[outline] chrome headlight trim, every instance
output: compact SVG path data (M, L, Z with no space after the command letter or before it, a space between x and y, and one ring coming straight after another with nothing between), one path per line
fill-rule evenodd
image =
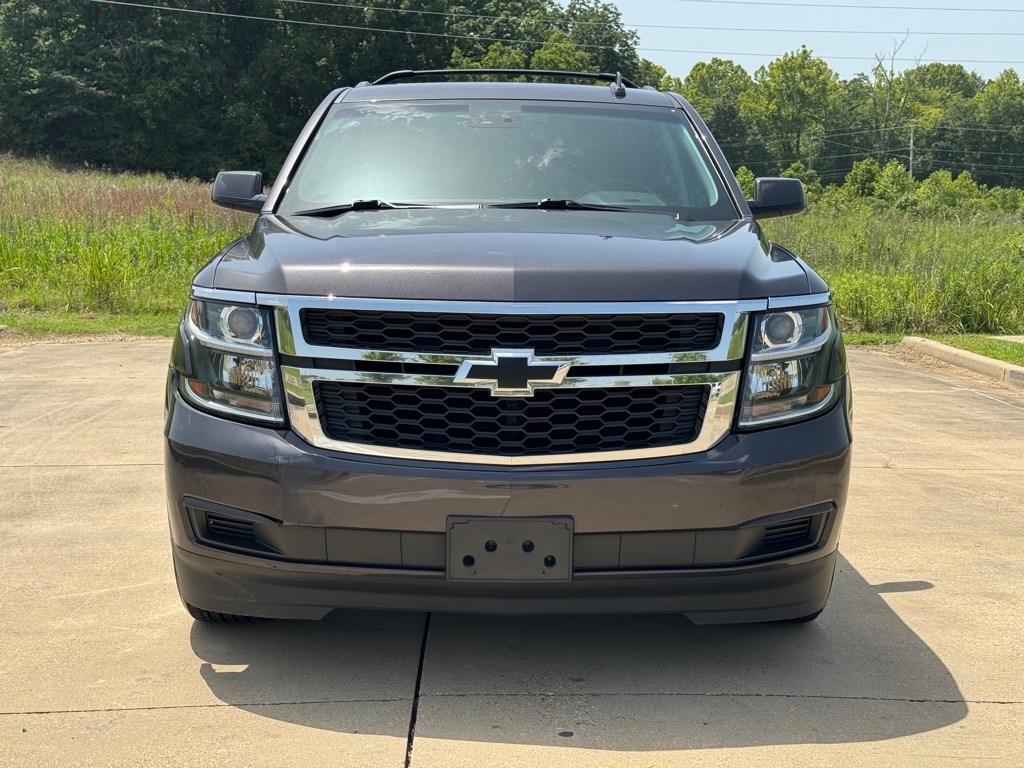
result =
M268 310L251 305L223 301L223 292L216 300L194 295L189 301L181 322L181 330L191 357L191 377L183 373L179 379L179 391L191 405L222 415L281 427L285 421L278 367L273 348L273 335L270 331L271 315ZM221 320L235 308L261 313L259 340L228 338L226 329Z
M741 429L758 429L806 419L825 411L836 402L839 391L838 383L828 380L829 359L838 335L831 305L772 308L753 317L755 329L748 364L744 373L737 425ZM801 335L788 344L774 344L765 337L766 320L774 313L800 314ZM767 412L760 416L754 415L758 407Z

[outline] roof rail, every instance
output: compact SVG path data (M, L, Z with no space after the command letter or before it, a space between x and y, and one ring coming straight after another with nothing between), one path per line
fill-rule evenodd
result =
M428 77L439 77L479 75L503 75L508 77L545 78L556 78L568 80L577 79L608 82L634 89L638 88L637 84L618 73L590 73L554 70L506 69L449 69L416 71L412 70L402 70L389 73L374 81L371 85L381 85L406 80Z

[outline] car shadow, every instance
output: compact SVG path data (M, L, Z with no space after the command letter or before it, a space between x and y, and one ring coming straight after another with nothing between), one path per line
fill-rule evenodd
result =
M964 718L968 708L953 676L930 648L881 600L880 592L909 592L932 588L927 582L891 583L872 587L840 556L831 602L819 621L805 625L783 624L697 626L677 615L515 617L435 614L430 617L418 702L417 736L471 741L638 751L877 741L943 728ZM191 638L203 678L220 701L266 716L328 730L366 733L367 722L325 722L315 707L279 707L272 704L412 701L426 615L339 610L321 622L272 622L237 625L194 625Z

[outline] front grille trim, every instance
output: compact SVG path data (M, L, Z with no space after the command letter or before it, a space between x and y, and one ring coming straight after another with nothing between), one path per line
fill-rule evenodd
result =
M703 386L591 390L567 388L541 390L532 397L496 398L483 389L460 387L443 388L321 381L313 384L316 407L322 430L328 439L410 450L437 450L440 445L447 452L488 457L545 457L556 460L583 453L595 454L688 444L698 436L711 387Z
M512 315L444 312L421 312L303 307L299 313L302 336L306 343L320 347L427 355L487 355L495 348L531 348L539 355L575 357L612 354L625 355L708 352L717 348L721 341L724 319L721 312L584 315L576 313Z
M502 466L542 466L651 459L699 453L708 450L726 436L731 429L741 375L740 371L710 374L690 374L667 377L649 376L630 379L601 378L573 380L575 387L603 389L668 386L678 387L693 386L706 387L708 391L703 420L696 438L683 444L634 449L557 455L499 456L375 445L333 439L325 432L318 412L314 386L323 381L362 382L378 380L383 383L431 386L452 386L451 377L405 377L379 376L355 372L281 366L292 428L303 440L317 448L367 457L463 464Z
M258 294L257 304L274 308L280 365L291 428L304 442L327 451L374 459L493 466L552 466L656 459L697 454L711 449L731 432L737 406L751 314L766 310L769 300L670 302L537 303L354 299ZM629 389L641 387L702 387L708 391L704 417L695 438L674 444L637 447L636 443L623 450L591 450L586 452L530 455L498 455L444 450L432 445L421 448L369 444L373 437L359 436L360 442L332 438L321 422L313 387L322 382L370 382L393 386L489 386L493 397L531 397L545 389ZM439 313L450 312L491 315L651 315L716 313L722 318L716 348L704 350L619 353L613 349L607 354L555 355L538 353L527 344L515 349L490 349L490 355L433 354L410 349L399 351L311 345L303 335L301 313L307 308ZM479 382L459 379L458 370L469 362L492 361L498 352L529 357L532 366L570 365L570 377L530 380L525 392L507 385L496 386L486 377ZM822 298L808 295L807 303Z
M575 316L688 315L717 314L722 317L717 347L701 350L673 349L660 352L643 352L590 354L584 349L577 354L543 355L573 359L578 364L619 364L643 360L647 362L717 362L742 360L746 344L747 319L753 313L766 311L768 299L752 299L735 301L657 302L591 302L545 303L357 299L345 297L334 298L257 294L258 304L275 308L278 349L282 355L311 359L320 358L353 360L382 359L398 362L438 362L470 356L464 353L448 354L399 349L361 349L357 347L324 346L308 342L303 333L302 312L310 310L334 310L494 316ZM821 296L807 296L809 305Z

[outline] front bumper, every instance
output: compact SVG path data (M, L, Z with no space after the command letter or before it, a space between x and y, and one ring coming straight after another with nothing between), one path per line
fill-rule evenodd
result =
M515 614L582 613L683 613L697 624L771 621L802 617L820 611L827 603L837 550L809 559L787 560L760 567L703 570L698 572L632 572L577 576L572 582L552 584L453 584L437 573L408 573L341 567L323 567L295 564L279 569L273 563L207 556L174 545L173 559L183 601L213 611L271 618L320 619L335 608Z
M699 623L777 620L804 616L822 609L829 595L849 477L851 444L846 393L837 407L812 421L729 437L708 452L677 458L551 467L497 468L341 456L310 447L290 432L235 423L197 411L178 397L172 380L169 390L165 449L169 517L178 584L184 602L210 611L281 618L318 618L338 607L511 613L680 611ZM451 581L446 577L444 551L446 520L460 515L506 519L570 515L575 523L572 580L535 583ZM769 547L768 535L796 524L804 535ZM249 539L208 524L210 515L247 528Z

